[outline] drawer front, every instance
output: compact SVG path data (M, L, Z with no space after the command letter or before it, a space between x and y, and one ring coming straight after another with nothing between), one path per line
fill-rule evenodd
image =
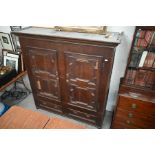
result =
M51 110L55 112L62 113L62 107L60 105L56 104L55 103L55 102L50 101L52 102L50 102L46 100L39 99L38 104L39 102L39 107L45 108L46 109Z
M70 109L68 109L68 115L82 120L90 123L96 124L96 117L93 115L82 112L76 110Z
M131 125L125 124L127 123L117 122L113 122L112 127L110 128L115 129L137 129L137 127L133 125L129 124Z
M132 120L136 119L143 120L141 121L147 122L153 124L154 124L155 127L155 117L152 117L146 114L135 112L137 111L131 111L133 110L129 111L123 110L118 108L117 111L117 115L122 116L120 117L124 117L130 119L134 119Z
M122 96L120 96L119 101L118 107L124 110L130 111L134 111L140 113L147 114L148 116L155 117L155 104L148 102L137 100L135 99Z
M154 118L148 117L147 115L143 115L143 114L130 111L120 110L122 109L117 109L116 115L115 116L114 125L116 126L120 126L120 129L122 125L122 128L155 128L155 122Z

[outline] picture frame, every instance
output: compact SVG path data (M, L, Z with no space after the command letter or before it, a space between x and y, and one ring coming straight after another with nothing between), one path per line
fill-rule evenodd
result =
M4 66L8 66L12 68L12 69L16 69L17 73L18 71L18 57L12 57L5 55L4 56Z
M11 31L18 31L22 29L22 26L10 26Z
M101 34L106 34L106 28L108 27L104 26L55 26L54 29L58 31L74 32L86 33Z
M3 64L3 57L4 56L0 55L0 66L4 65Z
M19 37L13 34L11 34L12 39L13 43L16 53L20 53L21 49L19 39ZM22 26L10 26L11 31L18 31L22 30Z
M7 50L14 51L13 45L10 34L8 33L6 33L0 32L0 41L1 39L2 48Z
M0 52L0 66L4 65L3 64L3 54L4 53ZM2 49L2 45L0 40L0 50L1 48ZM1 50L1 51L2 51L2 50Z
M12 39L15 51L15 52L19 54L21 50L20 44L18 36L17 36L13 34L11 34Z

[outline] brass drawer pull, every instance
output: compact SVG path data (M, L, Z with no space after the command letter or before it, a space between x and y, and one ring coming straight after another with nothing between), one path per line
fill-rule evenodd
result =
M136 109L137 107L137 105L133 103L132 105L132 109Z
M128 120L125 122L128 124L132 123Z
M129 118L132 118L133 116L132 112L131 114L130 112L128 115Z

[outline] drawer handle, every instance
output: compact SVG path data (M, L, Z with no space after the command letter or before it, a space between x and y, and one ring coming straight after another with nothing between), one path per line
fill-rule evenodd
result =
M132 109L136 109L137 107L137 105L136 104L132 104Z
M131 114L130 112L128 115L129 118L132 118L133 116L132 112Z
M132 123L128 120L125 122L128 124Z

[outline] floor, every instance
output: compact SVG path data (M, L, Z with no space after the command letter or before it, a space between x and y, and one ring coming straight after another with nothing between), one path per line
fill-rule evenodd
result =
M49 116L50 117L54 117L52 116L57 117L65 120L69 120L71 121L79 124L82 125L86 126L86 128L95 129L96 127L89 125L80 121L77 121L63 116L55 114L55 113L50 112L40 109L36 109L34 101L33 96L31 93L28 97L18 104L18 106L25 107L23 108L31 109L31 110L40 112ZM104 119L102 128L105 129L109 129L110 127L112 115L112 112L106 111L106 114Z

